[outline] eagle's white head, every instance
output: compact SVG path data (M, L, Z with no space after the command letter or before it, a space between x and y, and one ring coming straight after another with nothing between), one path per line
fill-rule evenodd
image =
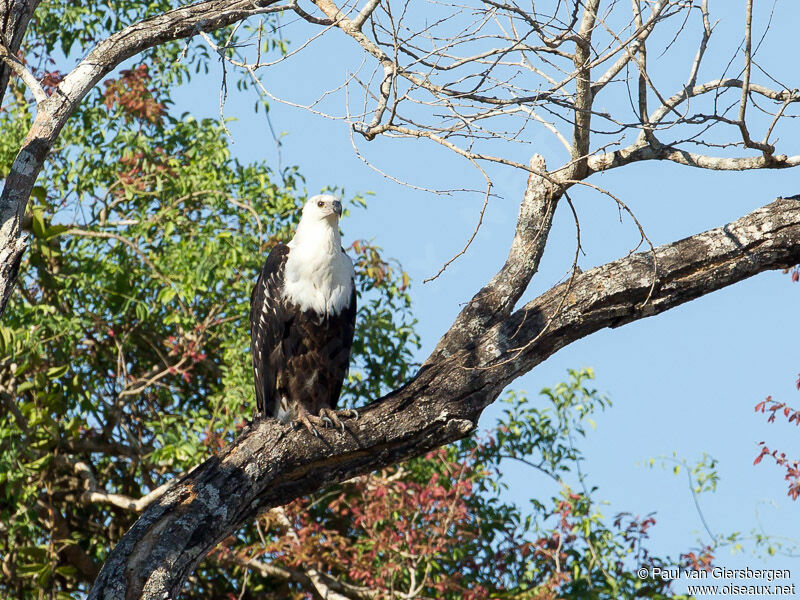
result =
M309 198L303 208L302 212L301 223L304 221L319 221L324 219L328 220L331 224L338 223L338 219L342 214L342 205L339 199L332 195L324 194L322 195L316 195Z
M342 213L342 205L337 197L330 195L315 195L307 200L302 210L302 215L293 239L288 245L293 248L301 244L311 243L322 238L325 242L329 241L338 249L341 245L338 227L339 218Z
M288 244L290 251L285 268L284 296L303 310L311 309L320 314L337 314L349 303L353 285L354 271L352 261L342 250L338 224L343 209L339 199L331 195L317 195L308 199L303 208L302 215L293 239Z

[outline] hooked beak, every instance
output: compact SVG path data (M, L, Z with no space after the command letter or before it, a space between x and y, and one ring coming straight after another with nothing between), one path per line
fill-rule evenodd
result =
M332 201L332 206L334 211L337 216L341 217L342 213L342 205L340 201L336 200Z

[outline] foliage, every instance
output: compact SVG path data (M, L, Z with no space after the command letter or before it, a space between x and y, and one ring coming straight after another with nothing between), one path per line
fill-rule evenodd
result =
M788 496L795 500L800 496L800 460L788 458L785 452L769 448L764 441L761 441L759 455L754 459L754 464L758 464L766 457L771 457L775 464L785 469L784 478L788 484ZM755 412L769 413L768 422L773 423L776 419L776 415L780 415L790 424L794 423L796 426L800 426L800 411L792 408L784 403L773 400L771 396L755 405ZM798 390L800 388L800 376L797 383Z
M796 501L800 495L800 459L792 459L787 457L786 453L769 447L764 440L759 442L760 450L754 461L754 465L761 463L764 458L769 457L780 467L784 470L784 478L788 485L787 495ZM758 402L755 406L755 412L763 414L768 413L767 423L774 423L777 416L781 416L789 424L800 426L800 411L783 402L776 401L770 395L765 400ZM792 282L800 282L800 265L797 265L783 272L790 273ZM800 374L796 381L796 388L800 391Z
M504 487L502 461L509 459L520 462L544 475L557 484L558 493L546 500L531 498L532 512L521 521L521 528L533 535L525 562L509 561L509 573L524 567L525 594L514 594L513 598L592 598L675 597L663 581L639 579L635 571L644 565L666 567L670 559L654 557L646 549L648 530L656 524L653 516L640 517L626 513L617 514L610 525L606 520L594 496L597 490L589 485L580 468L583 457L577 443L587 432L586 426L595 427L591 414L610 405L609 400L589 385L594 376L590 369L569 372L569 380L541 391L543 407L537 407L523 396L510 394L504 399L511 405L486 442L477 446L479 455L491 477L485 483L487 490ZM493 503L491 494L485 503Z

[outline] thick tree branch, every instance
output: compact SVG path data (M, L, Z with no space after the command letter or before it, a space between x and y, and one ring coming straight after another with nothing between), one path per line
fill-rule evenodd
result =
M800 155L787 156L782 154L774 155L764 155L748 157L716 157L692 152L672 146L663 144L655 148L649 145L644 145L637 143L628 147L612 152L588 158L588 174L603 171L622 166L635 162L647 160L666 160L687 166L712 170L727 170L782 169L800 166Z
M317 489L412 457L465 436L473 430L483 409L510 383L561 348L604 327L613 327L658 313L761 272L800 263L800 199L780 199L728 225L598 267L552 289L476 337L473 344L427 363L410 383L361 410L361 419L350 423L346 433L328 431L321 439L271 420L250 426L235 442L185 476L143 515L112 551L88 598L93 599L176 598L186 578L216 544L259 514Z
M142 497L135 499L124 495L106 492L99 487L92 468L86 463L82 461L76 461L72 465L75 472L84 480L86 489L80 496L82 502L89 504L94 503L103 503L139 513L161 497L173 486L176 481L171 480L161 485Z
M504 266L472 299L458 316L453 325L441 340L427 362L433 361L457 351L475 339L489 326L493 325L509 315L538 269L548 238L554 213L563 188L554 184L548 175L544 158L536 154L530 161L531 172L519 212L515 235Z
M751 50L752 40L752 18L753 0L747 0L746 8L745 31L744 53L745 57L745 64L743 76L743 82L738 117L738 123L744 144L747 148L756 148L768 155L774 153L774 147L766 143L760 143L751 139L746 120L746 110L749 92L752 62Z
M193 36L201 32L213 31L253 16L271 12L278 0L209 0L179 8L136 23L100 42L62 81L51 98L53 106L49 107L57 120L64 110L73 111L74 107L99 80L126 59L153 47L172 41Z
M576 42L574 65L577 73L575 98L573 136L571 151L570 179L581 179L585 176L586 166L586 158L590 152L590 146L592 107L594 96L591 85L591 66L592 47L591 40L597 16L599 0L587 0Z
M508 382L528 371L566 345L606 327L615 327L662 312L767 270L787 268L800 262L800 195L785 199L781 198L729 224L656 248L654 252L640 253L587 271L539 296L484 336L480 347L492 351L477 358L480 367L496 371Z
M686 88L667 99L650 117L650 122L654 124L661 122L670 112L674 112L676 107L690 99L710 92L725 88L745 88L745 81L733 78L726 78L709 81L701 85L694 85ZM791 103L800 102L800 90L783 90L779 91L760 85L748 83L747 87L750 93L755 93L774 101L787 102ZM684 119L683 115L677 116Z
M426 137L470 159L509 165L531 173L508 259L502 269L469 303L412 382L365 408L346 434L328 432L321 440L272 422L255 424L219 455L141 501L104 492L88 464L74 463L85 482L81 499L145 512L112 552L89 597L94 598L176 598L189 574L217 543L264 511L321 487L407 459L469 434L482 412L509 383L569 343L605 327L613 327L663 311L767 269L782 268L799 262L800 210L796 199L780 200L728 225L579 274L515 311L515 306L538 267L562 190L596 172L641 160L667 160L709 169L785 168L800 164L800 158L765 152L758 157L714 158L658 142L655 135L675 123L704 126L708 120L736 124L723 113L688 115L690 98L726 88L741 88L740 116L743 144L756 148L745 128L746 102L757 95L782 104L766 134L764 146L787 105L800 101L797 90L771 90L750 80L749 65L742 81L727 79L694 86L711 27L703 1L704 36L686 88L665 99L649 81L643 43L668 8L686 3L652 2L649 20L637 19L629 37L609 31L616 43L605 52L592 42L592 31L606 21L598 0L575 2L571 16L554 27L515 6L489 2L530 25L531 31L491 36L482 30L490 14L478 15L473 40L498 39L501 47L468 50L470 56L459 56L462 39L427 33L428 47L408 28L380 25L379 0L367 0L359 13L352 3L340 8L334 0L312 0L328 19L310 16L293 1L279 6L275 0L210 0L191 4L134 24L100 42L48 98L15 55L37 0L7 0L0 10L5 46L0 68L0 95L11 67L27 80L38 102L35 121L6 178L0 202L0 313L8 300L25 245L20 226L31 189L63 125L88 92L123 60L154 46L223 27L251 16L289 8L310 22L341 29L379 62L385 76L375 94L366 83L365 115L368 100L377 102L372 123L356 129L368 138L378 133ZM550 178L538 157L529 168L523 163L484 155L470 143L465 150L456 140L517 139L523 131L493 131L488 123L546 103L554 119L564 119L571 129L570 162ZM595 95L634 62L640 67L639 112L634 123L595 108ZM422 125L397 107L417 89L426 94L419 106L444 107L451 121ZM615 123L626 136L645 126L649 134L617 152L598 155L612 144L594 121ZM303 582L323 596L352 595L321 573L310 571ZM526 87L520 77L503 74L508 68L535 74L534 84ZM660 105L647 119L647 84L654 90ZM94 567L76 552L69 560L87 575ZM545 42L546 49L529 46L532 31ZM563 142L570 136L539 118ZM568 40L575 44L574 55L558 49ZM455 72L472 65L474 77ZM413 61L401 64L398 57L409 55ZM92 452L96 441L87 441L86 452ZM253 78L255 66L242 63ZM519 51L520 63L510 60Z

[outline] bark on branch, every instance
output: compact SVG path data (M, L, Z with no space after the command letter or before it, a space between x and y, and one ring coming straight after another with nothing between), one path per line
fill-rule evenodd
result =
M40 104L46 100L47 96L42 87L31 71L27 69L22 61L0 40L0 64L8 68L19 76L31 91L37 104Z
M0 45L4 46L10 54L15 56L20 47L33 13L39 4L41 0L6 0L0 6ZM11 73L17 71L13 63L3 60L0 64L0 105L2 103Z
M658 313L771 268L783 268L800 262L800 197L777 200L728 225L598 267L552 289L476 336L471 344L428 362L410 383L364 408L345 433L329 431L320 439L270 420L250 427L234 443L186 475L156 503L152 504L112 551L88 597L92 599L176 599L186 578L215 545L259 514L317 489L412 457L465 436L473 430L483 409L499 395L507 384L571 342L605 327L613 327Z
M579 275L570 282L552 288L517 311L507 320L486 333L480 348L492 348L492 353L478 356L478 362L495 370L508 382L528 371L566 345L606 327L617 327L639 319L657 314L767 270L786 268L800 263L800 195L789 198L781 198L729 224L656 248L654 252L641 253L597 267Z
M544 157L535 154L529 163L532 172L529 176L526 190L520 207L515 234L506 262L499 272L478 292L461 312L454 323L439 343L427 362L446 356L464 347L478 336L481 332L509 315L538 269L547 241L557 203L563 193L563 187L556 185L548 174Z

